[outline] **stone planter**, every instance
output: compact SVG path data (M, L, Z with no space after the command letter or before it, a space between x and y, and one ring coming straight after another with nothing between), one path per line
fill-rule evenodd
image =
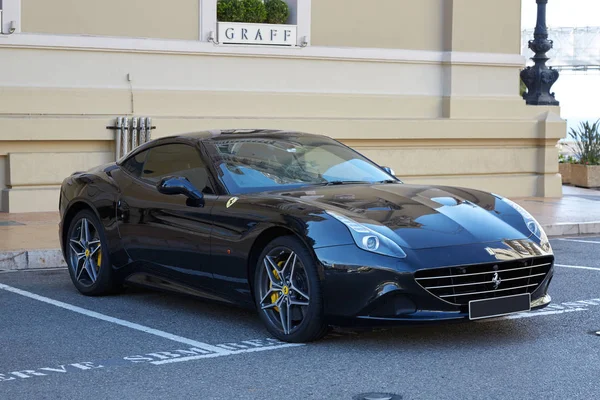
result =
M589 166L578 164L572 164L571 169L571 184L581 187L590 188L600 187L600 166Z
M571 175L572 167L571 169L572 164L568 163L559 163L559 173L561 174L562 178L562 182L563 184L567 184L571 183Z

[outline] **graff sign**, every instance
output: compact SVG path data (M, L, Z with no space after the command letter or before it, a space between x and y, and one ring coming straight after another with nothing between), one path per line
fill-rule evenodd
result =
M259 24L219 22L218 25L218 41L222 44L253 44L287 46L297 46L297 29L295 25Z

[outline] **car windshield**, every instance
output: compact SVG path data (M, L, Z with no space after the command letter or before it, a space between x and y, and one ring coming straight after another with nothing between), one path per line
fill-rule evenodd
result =
M383 182L395 179L354 151L331 139L315 136L297 136L292 134L285 138L264 137L223 139L207 142L208 149L214 162L221 181L232 194L236 194L289 189L311 185L324 185Z

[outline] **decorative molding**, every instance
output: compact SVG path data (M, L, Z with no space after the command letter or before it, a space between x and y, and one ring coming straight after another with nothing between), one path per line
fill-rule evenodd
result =
M302 47L246 46L240 45L216 46L208 42L173 40L90 36L33 34L22 33L0 38L0 48L28 48L91 51L155 53L176 54L193 54L231 56L267 57L376 62L444 64L461 65L486 65L510 67L524 67L525 59L522 55L513 54L446 52L418 50L340 47L320 47L314 46ZM299 37L301 31L299 26Z

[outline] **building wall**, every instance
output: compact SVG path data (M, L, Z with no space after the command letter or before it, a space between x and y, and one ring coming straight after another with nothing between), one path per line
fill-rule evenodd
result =
M115 36L191 40L198 40L199 34L199 0L75 0L21 0L22 14L22 32L57 34Z
M513 0L504 1L488 0L447 0L446 17L452 16L452 23L447 25L446 40L451 38L453 51L493 53L520 53L521 2Z
M368 10L355 0L312 0L309 47L292 49L218 46L202 41L103 38L116 32L112 24L81 23L66 30L51 24L44 28L56 33L92 33L101 37L26 33L9 36L0 41L0 55L9 61L0 72L0 209L13 212L57 210L59 183L71 172L114 160L114 131L106 129L117 116L151 116L156 127L153 137L196 130L227 128L280 128L327 134L348 144L379 163L392 167L405 182L457 185L489 190L508 196L561 196L556 143L566 132L557 107L527 107L518 95L518 73L524 62L510 36L519 37L520 0L506 0L501 11L496 10L496 2L485 0L377 0L378 12ZM36 4L43 9L43 0L22 0L21 30L44 32ZM180 0L169 4L169 13L186 17L195 11L195 36L211 28L189 1ZM490 23L508 27L506 31L484 32L485 40L470 38L479 35L480 25L471 22L474 10L494 12L499 17ZM134 31L120 31L118 35L165 37L173 33L160 25L144 32L145 24ZM53 2L59 15L74 13L63 1ZM120 0L119 7L135 9L135 0ZM192 39L180 31L180 39ZM391 23L401 17L405 23ZM79 10L92 10L89 4Z
M431 50L443 51L444 11L444 0L381 0L366 2L362 0L318 0L313 2L312 9L312 44L320 46L360 47L372 47L402 49Z

